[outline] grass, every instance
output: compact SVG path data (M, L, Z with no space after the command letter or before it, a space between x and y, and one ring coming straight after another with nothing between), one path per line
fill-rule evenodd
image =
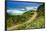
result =
M45 26L44 27L45 23L44 24L45 20L44 16L41 16L35 19L35 20L30 23L29 24L26 28L44 28Z
M7 20L7 27L10 27L15 25L24 23L26 21L31 17L32 17L32 13L35 13L30 11L28 12L26 12L22 15L13 15L15 16L10 15L6 16L8 17Z
M21 16L19 16L9 17L9 19L7 21L7 26L9 27L13 26L17 24L21 24L23 25L17 26L18 27L14 29L20 29L18 30L25 29L33 29L38 28L36 29L41 28L45 28L45 22L44 24L45 20L44 16L40 16L38 17L30 23L22 24L22 23L26 22L29 18L30 17L32 17L32 14L31 11L29 15L28 13L30 12L27 12ZM31 15L31 16L30 16L30 15Z
M45 20L44 16L41 16L35 19L35 20L30 23L24 24L21 25L14 29L19 29L17 30L24 29L32 29L37 28L37 29L46 27L44 26L45 24L44 25Z

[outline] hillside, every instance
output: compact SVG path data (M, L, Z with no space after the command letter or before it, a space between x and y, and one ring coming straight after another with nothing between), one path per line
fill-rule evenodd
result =
M34 13L32 9L32 11L28 11L26 12L22 15L13 15L15 16L11 15L8 14L7 19L8 17L7 22L7 26L10 27L15 24L16 26L16 24L20 24L26 21L31 17L32 17L33 13Z

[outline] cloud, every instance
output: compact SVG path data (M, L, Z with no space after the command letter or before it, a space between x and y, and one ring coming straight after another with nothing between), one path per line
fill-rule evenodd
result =
M15 10L7 10L7 13L13 15L20 15L24 13L26 11L22 11L14 9ZM20 9L23 10L25 9Z
M26 7L27 10L29 10L33 9L33 7Z
M26 7L27 11L30 10L36 10L38 8L36 7Z
M26 10L24 9L19 9L22 10Z

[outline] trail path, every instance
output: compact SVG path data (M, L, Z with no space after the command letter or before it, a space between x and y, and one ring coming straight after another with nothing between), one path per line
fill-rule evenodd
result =
M37 14L37 12L34 12L34 16L33 14L32 17L27 21L23 23L24 24L31 23L31 21L32 21L36 18ZM23 24L18 24L18 25L13 26L9 28L7 28L7 30L11 30L18 27L19 26Z

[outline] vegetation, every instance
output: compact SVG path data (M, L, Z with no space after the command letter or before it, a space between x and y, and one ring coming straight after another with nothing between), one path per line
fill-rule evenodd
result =
M29 29L38 28L36 29L41 28L45 28L45 11L44 2L42 6L41 4L36 11L34 10L30 10L26 12L22 15L14 15L14 16L7 14L7 18L6 19L7 23L7 27L10 27L18 24L22 24L23 25L21 25L14 29L20 29L18 30L23 29ZM36 13L37 11L37 15L36 19L35 19L30 23L23 24L23 23L27 21L27 19L28 21L30 17L31 18L35 11Z
M44 21L45 23L44 18L45 20L44 16L39 16L41 17L35 18L37 19L31 22L32 23L23 24L14 29L14 30L17 29L17 30L24 29L31 29L35 28L36 29L45 28L45 24Z
M12 24L17 25L15 24L20 24L26 21L33 15L33 11L31 12L32 11L28 11L26 12L22 15L15 15L13 16L8 14L7 16L8 20L7 18L7 23L8 27L12 26Z
M42 16L41 15L45 16L45 4L43 2L43 5L40 5L37 10L38 16Z

